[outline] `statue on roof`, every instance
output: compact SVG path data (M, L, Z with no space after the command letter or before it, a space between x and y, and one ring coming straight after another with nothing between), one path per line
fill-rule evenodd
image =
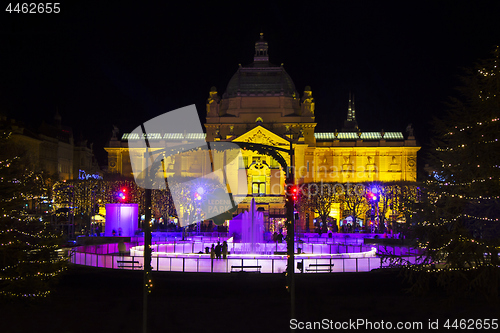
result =
M219 116L219 104L220 98L218 95L217 90L215 86L212 86L210 92L209 91L209 96L206 103L207 112L207 116L211 117L209 116L215 117Z
M304 94L301 101L302 112L302 116L313 116L314 114L315 108L315 104L314 99L312 96L312 91L310 86L306 86L304 90Z
M112 134L112 138L110 139L115 140L119 139L118 138L119 132L119 128L115 125L113 125Z
M413 137L414 135L414 130L411 123L407 126L406 131L407 132L409 137Z

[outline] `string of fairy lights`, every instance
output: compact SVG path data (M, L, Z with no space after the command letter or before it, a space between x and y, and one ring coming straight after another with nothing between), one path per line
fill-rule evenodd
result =
M452 182L444 182L432 180L427 181L430 183L436 184L442 186L470 186L475 184L476 183L480 183L485 182L491 180L495 180L495 178L493 177L487 177L489 178L481 179L474 179L469 182L454 183Z
M466 144L462 144L454 148L450 147L445 148L441 148L439 147L435 149L438 151L450 151L459 150L465 148L466 148L470 145ZM485 144L494 143L498 142L498 139L494 139L492 140L480 142L477 144Z
M473 243L477 246L486 246L486 244L482 241L473 238L462 236L464 235L460 235L450 239L447 243L439 247L435 248L431 247L429 241L425 242L421 242L417 241L417 244L419 248L426 249L433 252L438 252L443 250L453 243L454 242L459 243L457 242L464 243Z
M145 209L144 204L144 189L138 186L135 181L129 180L118 180L114 181L108 180L94 180L90 179L86 180L59 182L53 186L53 204L57 207L64 207L70 206L74 215L90 215L93 206L103 207L109 203L118 203L122 202L118 195L122 189L126 189L127 197L125 203L137 203L139 206L139 211L143 213ZM171 216L175 215L175 208L170 193L165 190L152 190L152 210L156 215L165 216ZM97 214L98 210L94 209L94 213Z
M453 267L445 266L441 268L436 268L435 264L417 265L410 265L406 266L407 269L416 272L430 272L437 273L454 272L459 271L463 272L474 271L478 270L481 266L481 268L488 267L495 268L499 267L489 263L485 263L471 267Z
M35 274L28 274L21 276L0 276L0 281L23 281L34 278L41 279L53 278L59 275L63 272L67 270L67 268L68 267L64 266L59 269L52 272L47 273L45 272L38 272Z
M22 265L44 264L57 264L66 262L68 259L64 257L57 256L57 257L50 259L40 261L38 260L20 260L15 264L7 266L1 269L0 268L0 272L7 272L5 271L16 269Z
M457 129L455 132L448 132L447 134L451 136L452 135L457 134L457 131L462 132L470 129L472 130L476 130L476 125L479 126L484 126L489 125L500 120L500 118L496 117L498 118L492 118L491 120L487 120L479 122L476 122L475 125L469 125L465 127L463 127L459 129L458 128L458 126L455 126L455 129Z
M139 187L135 181L129 180L98 180L90 179L86 180L59 182L53 186L53 203L56 208L65 207L71 208L75 216L80 215L85 215L90 216L94 204L103 207L109 203L138 203L141 214L145 213L145 193L143 188ZM171 192L183 198L182 202L183 206L178 208L183 211L187 211L194 210L195 202L194 194L199 187L202 187L206 193L210 193L221 186L220 184L206 180L202 182L193 182L192 187L187 187L181 182L172 186L172 188L165 190L152 190L151 204L153 217L157 218L162 217L177 216L177 212L172 197ZM126 200L122 201L118 194L124 189L126 190ZM94 214L99 212L94 208ZM59 212L54 215L58 216Z
M463 218L473 219L476 220L488 222L496 222L500 221L500 219L496 218L480 217L462 213L453 218L449 219L440 218L439 217L438 222L432 221L423 221L422 224L424 226L441 226L453 223L459 221Z
M36 200L47 195L43 174L31 170L26 166L24 157L17 155L17 146L10 141L12 133L3 131L0 136L0 253L3 258L3 264L0 269L0 296L4 297L25 298L36 298L45 297L50 294L51 280L66 270L67 259L58 255L57 250L60 246L61 234L53 231L49 222L41 218L28 215L27 204L30 200Z
M18 293L7 291L0 291L0 295L16 298L40 298L50 296L48 295L52 292L49 290L45 290L47 291L41 291L33 293Z
M441 272L464 271L472 271L486 267L496 268L500 267L493 264L487 261L481 260L474 260L472 265L461 267L454 267L447 263L440 263L443 267L436 267L436 263L428 264L409 264L404 268L417 272L432 272L437 273ZM474 244L478 248L482 248L487 251L492 249L483 242L473 238L462 236L461 235L451 239L444 244L438 247L432 247L429 241L425 242L417 242L418 247L436 255L448 251L453 244ZM497 245L496 250L500 249Z
M499 129L500 117L498 117L498 70L497 66L499 51L498 46L492 61L487 60L481 68L477 69L477 76L472 78L475 85L470 87L469 96L475 120L459 114L455 119L449 118L454 123L442 138L444 142L435 148L436 156L440 162L443 172L434 171L434 177L426 182L429 204L426 213L434 217L428 217L420 224L424 227L420 239L417 243L418 247L426 250L429 259L438 260L440 268L433 264L409 265L408 269L415 271L444 272L475 270L482 267L496 267L484 256L489 253L496 256L500 247L498 237L494 237L494 230L500 219L498 201L500 197L499 192L498 155ZM456 260L455 255L459 257L466 255L472 258L469 265ZM458 230L468 236L454 234L449 230ZM467 103L458 112L468 112Z

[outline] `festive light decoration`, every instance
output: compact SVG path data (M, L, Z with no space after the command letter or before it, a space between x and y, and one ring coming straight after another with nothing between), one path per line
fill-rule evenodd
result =
M30 298L45 297L50 294L51 282L66 269L66 259L58 255L57 250L60 244L60 233L54 230L50 222L41 217L29 213L34 211L38 203L47 198L47 188L44 175L32 170L22 147L18 147L12 142L10 132L0 130L0 255L3 259L0 265L0 297L17 297Z
M436 274L438 281L446 281L449 286L454 286L448 291L457 292L458 286L466 291L484 287L483 294L497 294L496 280L488 278L497 275L484 272L499 269L500 233L500 171L498 167L500 159L500 77L498 70L499 49L497 48L492 58L482 61L477 69L464 77L463 98L454 100L449 113L446 118L437 122L436 128L441 134L436 138L434 146L432 177L425 182L425 205L417 210L418 222L413 231L417 244L425 252L424 265L408 265L406 269L416 282L415 286L422 286L422 281L428 281L428 274Z
M405 221L409 223L416 213L416 207L419 203L421 199L421 193L419 188L416 183L406 182L379 182L375 183L348 184L330 183L314 183L304 184L299 187L300 198L299 201L302 211L318 214L325 222L330 213L332 203L338 203L342 213L341 218L354 217L367 221L365 226L369 225L377 220L379 225L385 225L400 232L403 231L403 226L396 222L400 222Z
M62 182L57 182L53 187L53 200L55 207L72 206L75 216L90 216L93 206L97 205L102 208L109 203L120 203L124 201L128 203L135 203L139 204L139 211L142 216L144 213L144 190L136 185L135 181L129 180L101 180L90 179L86 180L78 180ZM152 209L154 217L167 216L175 216L176 213L172 198L168 190L152 190ZM120 200L120 193L124 190L123 194L124 200Z
M375 188L368 192L367 193L367 198L370 203L377 203L380 199L379 195L376 193L378 192L376 188Z
M121 202L123 202L127 200L127 190L126 188L122 188L122 190L121 188L118 194L118 197Z

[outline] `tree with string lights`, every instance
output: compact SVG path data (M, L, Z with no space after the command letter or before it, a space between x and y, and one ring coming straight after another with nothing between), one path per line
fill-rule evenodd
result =
M367 184L358 184L354 185L347 183L343 185L345 185L345 189L346 190L342 189L339 194L339 201L344 212L353 217L353 225L356 225L359 217L364 217L366 214L366 212L369 208L369 203L365 195L366 193Z
M299 191L299 203L301 211L315 214L321 219L322 225L322 232L327 232L327 220L330 215L334 203L339 202L340 191L335 187L336 183L326 183L320 182L318 183L309 183L301 185Z
M17 146L12 142L11 135L8 129L0 129L0 297L15 297L34 298L47 296L50 292L53 281L65 268L65 260L58 256L56 251L59 247L60 235L53 233L50 223L38 217L29 216L26 210L27 202L46 193L46 189L43 175L30 169L26 154L22 147Z
M481 61L464 76L459 98L452 99L447 116L435 121L436 137L430 163L432 169L426 188L426 207L419 212L422 220L415 229L415 236L427 255L426 265L415 266L410 269L418 271L414 288L423 288L422 272L435 272L440 283L457 294L471 290L481 291L489 295L498 293L498 252L500 245L500 95L499 47L497 47L491 58Z

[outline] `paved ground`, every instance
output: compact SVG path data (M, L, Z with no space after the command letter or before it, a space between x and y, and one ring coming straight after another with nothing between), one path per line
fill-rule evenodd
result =
M150 328L154 332L289 332L289 299L284 287L284 277L280 275L247 273L219 274L173 273L161 272L154 275L155 286L151 298ZM104 332L135 333L142 332L142 271L120 271L86 267L72 266L49 299L33 303L6 301L0 302L0 329L1 333L28 332ZM347 321L361 318L373 321L422 321L426 327L429 319L440 319L440 325L445 319L500 318L500 308L486 303L479 298L451 302L437 289L431 296L417 297L406 294L401 278L390 272L371 272L367 273L306 274L297 276L297 319L301 321L319 321L326 318L336 321Z

